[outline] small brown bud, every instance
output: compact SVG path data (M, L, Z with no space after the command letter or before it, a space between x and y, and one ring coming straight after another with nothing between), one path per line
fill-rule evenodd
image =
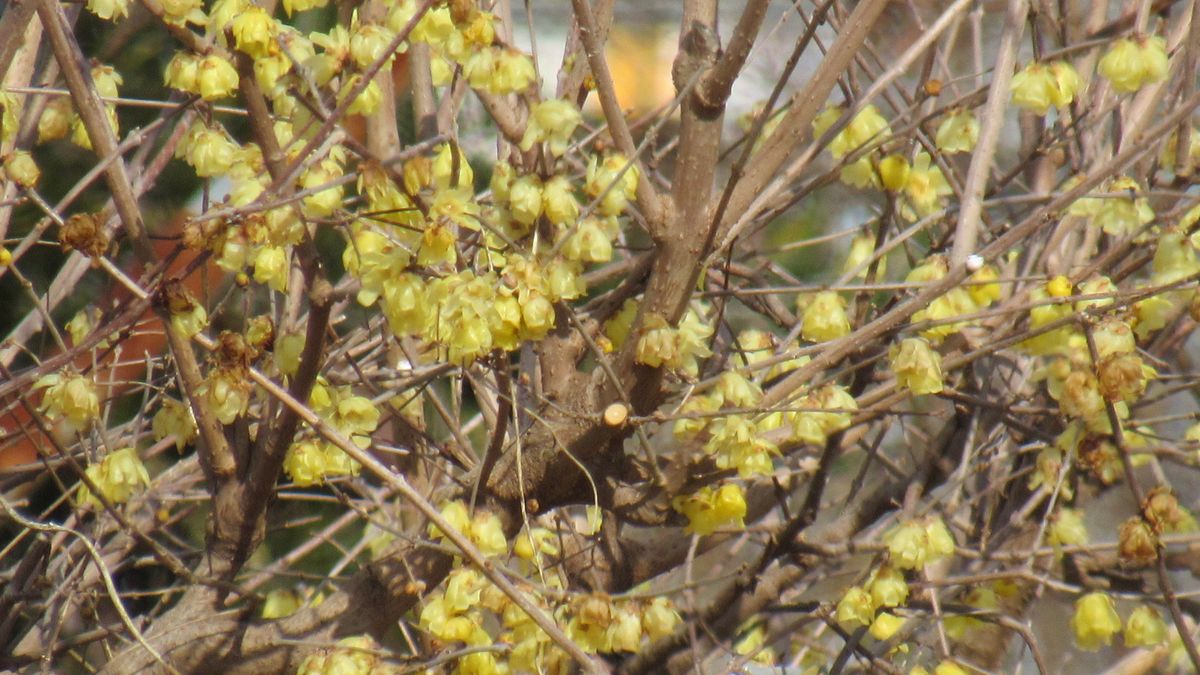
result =
M171 279L166 282L164 289L167 309L172 315L179 314L184 314L192 311L196 307L196 302L181 281L177 279Z
M457 25L461 25L467 23L476 8L476 4L475 0L450 0L449 4L452 21Z
M938 79L930 79L925 82L923 89L928 96L938 96L941 92L944 84Z

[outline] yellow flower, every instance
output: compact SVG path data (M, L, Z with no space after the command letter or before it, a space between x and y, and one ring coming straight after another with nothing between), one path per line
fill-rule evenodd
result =
M744 527L743 519L746 513L746 504L741 487L734 484L725 484L715 491L710 487L705 487L691 495L675 497L672 503L673 508L688 518L689 523L684 530L702 536L710 534L720 527L731 525L739 529Z
M899 384L916 394L932 394L941 392L943 388L941 364L941 356L931 348L928 342L922 338L908 338L889 349L890 366Z
M606 262L612 259L613 252L612 243L601 220L594 217L590 217L577 224L564 244L561 252L567 259L585 262Z
M121 18L128 16L128 0L88 0L86 4L86 8L98 17L105 20L113 20L114 17Z
M196 88L192 93L197 93L203 98L210 101L231 96L238 86L238 75L233 66L225 59L215 54L211 54L201 59L197 66L196 81Z
M203 0L163 0L162 5L164 13L163 20L169 24L182 27L190 22L202 26L207 23L207 16L203 13Z
M283 0L283 5L286 12L289 17L296 12L304 11L312 9L324 7L328 4L328 0Z
M524 151L529 151L535 143L547 142L552 156L560 156L565 152L575 129L582 121L581 113L575 105L563 99L549 99L535 104L531 110L527 126L519 147Z
M546 217L554 225L569 225L575 222L579 214L579 205L574 196L574 189L567 177L560 175L556 175L544 183L542 191L542 209Z
M876 238L873 234L867 233L853 237L847 257L842 270L844 274L856 269L860 269L855 276L858 278L866 279L869 268L867 261L875 255L876 250L875 246ZM881 278L886 274L887 266L887 257L881 257L877 262L876 278Z
M382 91L376 81L372 78L363 90L351 103L347 108L347 114L371 115L377 110L382 100ZM362 79L362 75L354 75L347 78L339 91L338 98L340 102L351 94L352 90L358 86Z
M80 147L89 150L93 148L90 135L85 126L81 118L75 117L72 122L71 135L71 141ZM107 104L104 107L109 126L115 137L119 132L119 123L116 111L115 105Z
M1129 648L1140 647L1153 647L1164 643L1168 636L1167 626L1159 614L1154 608L1147 605L1141 605L1133 610L1126 623L1123 635L1125 646Z
M981 308L986 308L1001 297L1001 289L1000 284L995 282L999 277L999 273L993 265L988 264L975 271L970 278L971 285L967 286L967 291L974 303Z
M92 380L84 376L54 373L41 378L33 385L34 390L46 388L39 410L52 421L64 420L73 431L81 431L87 428L91 421L99 417L99 396Z
M535 175L527 175L514 179L508 186L508 200L509 212L513 219L524 225L531 225L541 216L543 205L543 190L542 181Z
M189 406L175 399L167 397L162 400L161 408L155 415L152 422L152 430L157 441L172 435L175 437L175 444L178 451L182 451L184 447L197 437L198 431L196 423L191 410Z
M508 552L507 541L504 534L502 524L498 516L494 513L486 511L478 511L470 523L469 535L471 539L485 556L501 555Z
M374 63L383 58L387 47L395 35L387 28L378 24L368 23L362 23L355 27L350 37L349 44L349 52L355 64L360 68L365 70Z
M1044 115L1052 105L1052 94L1054 87L1052 76L1043 64L1032 62L1013 76L1011 83L1012 101L1018 106L1024 108L1040 115Z
M884 187L891 192L897 192L905 188L908 182L911 170L911 166L908 160L900 154L891 154L880 160L878 170L881 181Z
M973 112L968 109L960 108L952 111L943 119L936 130L935 141L938 148L946 153L969 152L973 150L978 140L980 125Z
M300 487L305 487L317 484L323 481L325 474L324 470L326 457L319 444L311 440L294 443L290 446L286 454L283 469L295 484Z
M1047 535L1048 542L1052 545L1085 545L1088 540L1088 533L1082 514L1079 510L1070 508L1061 508L1054 517Z
M536 73L531 58L522 52L509 48L504 48L497 51L493 63L493 73L487 84L491 92L500 95L523 91L536 81Z
M941 661L936 667L933 675L968 675L967 671L955 663L950 661Z
M816 445L824 444L828 435L848 427L852 420L852 413L858 409L856 401L842 385L828 384L802 397L797 402L798 412L794 413L792 419L792 438Z
M920 522L910 521L896 526L885 536L885 542L888 547L890 556L890 563L901 569L922 569L929 557L929 538L925 528Z
M1089 225L1100 228L1107 234L1120 237L1133 235L1144 225L1154 220L1155 215L1146 198L1141 195L1140 185L1133 179L1122 176L1109 181L1101 196L1079 199L1068 211L1073 214L1089 216Z
M229 28L234 37L237 49L255 58L269 57L276 30L276 24L269 14L263 9L255 5L250 5L234 17L230 23Z
M902 573L893 567L885 565L876 571L867 587L876 607L896 607L902 605L906 602L909 592L909 587Z
M621 154L613 154L605 157L602 161L595 155L590 158L585 178L584 192L592 199L601 199L598 209L604 216L618 216L624 211L629 201L636 198L639 173L636 165L630 163Z
M245 376L232 370L220 368L212 371L201 385L198 392L199 396L206 399L212 410L223 424L229 424L247 411L252 386Z
M1160 35L1151 37L1123 38L1115 41L1098 65L1098 72L1111 82L1115 91L1123 93L1128 93L1136 91L1146 84L1164 81L1168 74L1169 64L1165 41Z
M927 559L929 563L954 555L956 542L942 518L937 516L926 517L924 524L928 540Z
M1011 87L1013 104L1044 116L1051 107L1061 108L1071 103L1082 86L1082 82L1073 66L1063 60L1047 64L1032 62L1013 76Z
M887 121L874 105L867 105L855 115L848 125L834 137L829 146L830 152L835 159L839 159L869 142L875 141L890 134L890 128ZM839 108L828 108L813 121L814 137L821 137L843 114Z
M341 205L344 190L341 184L331 184L337 179L342 177L343 172L339 163L334 158L326 158L316 165L309 168L302 176L299 182L303 190L317 190L303 198L302 205L307 216L322 217L330 215Z
M372 673L382 672L380 668L379 645L369 636L361 635L344 638L338 641L335 648L318 650L304 660L297 670L297 675L368 675Z
M672 634L677 626L682 622L681 616L668 598L660 596L654 598L645 609L642 616L642 625L651 641L656 641Z
M288 254L282 247L267 246L259 249L254 259L254 278L256 282L268 284L275 291L282 292L286 290L289 270Z
M850 322L845 310L845 302L836 291L824 291L816 294L810 298L806 298L807 304L803 309L801 334L804 339L813 342L820 342L840 338L850 333Z
M195 121L176 148L176 157L182 157L194 168L198 177L209 177L226 175L238 159L240 148L227 134L223 128L219 127L214 128L201 121Z
M543 555L557 555L559 551L556 541L555 533L545 528L535 527L531 529L525 528L518 534L513 546L513 553L523 560L534 562L540 561Z
M910 220L916 220L917 216L924 217L932 215L941 209L942 198L954 194L940 169L932 160L927 152L918 152L915 157L903 192L912 208L903 210L905 217ZM916 210L916 215L912 214L912 209Z
M874 620L876 606L872 599L870 594L860 587L852 585L838 602L836 613L837 623L846 628L854 628L858 626L869 626Z
M877 640L886 640L890 638L903 627L906 621L902 618L896 616L887 612L881 612L870 625L869 633Z
M131 497L149 485L150 481L148 473L136 451L130 446L109 454L98 464L91 465L84 471L105 499L114 504L126 503ZM75 498L78 504L92 504L98 508L102 506L100 499L93 495L86 485L82 485Z
M38 144L63 138L70 132L70 125L72 113L71 100L67 97L55 97L48 101L38 121ZM0 137L8 138L8 121L1 123ZM11 114L6 104L2 117L6 119ZM13 124L15 129L16 122L14 120Z
M1111 598L1102 592L1094 592L1083 596L1075 603L1075 611L1071 621L1071 626L1074 632L1078 646L1086 651L1096 651L1102 646L1111 644L1112 636L1121 630L1121 622Z

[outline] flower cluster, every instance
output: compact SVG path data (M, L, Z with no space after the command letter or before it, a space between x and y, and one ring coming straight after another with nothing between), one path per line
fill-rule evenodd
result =
M921 336L933 343L939 343L946 337L977 321L967 319L959 320L954 318L974 313L986 308L999 299L1001 293L999 284L995 280L999 277L996 269L990 265L984 265L968 279L968 284L955 286L931 301L927 307L913 314L911 321L915 323L930 321L933 325L921 331ZM927 284L943 279L948 272L948 262L943 255L933 255L911 270L905 278L906 283Z
M836 617L839 624L848 629L867 625L872 636L878 640L887 640L901 628L906 621L887 610L904 605L908 599L909 587L904 575L895 567L884 565L874 570L863 586L855 585L845 591L837 604Z
M569 664L569 659L523 609L475 570L461 567L450 571L443 588L427 595L418 619L418 626L440 643L456 643L471 647L482 647L501 642L512 647L503 662L497 661L494 651L481 651L459 658L457 672L484 673L521 672L555 672ZM638 652L648 643L671 635L682 620L670 601L662 596L649 599L615 598L602 593L566 594L562 592L563 579L556 573L546 572L542 578L545 585L564 600L550 601L543 592L530 587L522 589L525 597L562 627L567 635L587 653Z
M672 327L661 315L649 314L643 321L642 331L637 343L636 362L653 367L665 367L695 379L699 373L699 360L711 355L706 342L713 330L694 309L689 309L676 327Z
M898 524L885 535L885 542L888 547L890 563L900 569L920 570L929 564L954 554L955 549L955 540L941 518L935 516L919 520L909 521Z
M1070 104L1078 95L1084 84L1075 68L1067 61L1055 61L1048 63L1035 62L1028 64L1014 75L1011 83L1012 101L1016 105L1039 115L1045 115L1050 108L1063 108Z
M1168 77L1169 61L1164 38L1160 36L1139 36L1132 38L1117 39L1098 63L1098 72L1112 83L1114 90L1123 93L1135 92L1145 85L1163 81Z

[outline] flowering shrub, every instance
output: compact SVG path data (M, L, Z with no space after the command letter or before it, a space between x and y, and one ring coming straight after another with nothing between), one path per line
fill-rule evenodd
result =
M2 549L0 668L337 673L742 672L750 667L924 673L1000 672L1018 662L1052 673L1112 667L1132 649L1154 671L1200 669L1193 611L1197 442L1193 332L1200 321L1200 207L1194 14L1181 1L1095 8L1083 18L1065 3L796 3L682 3L659 64L626 4L571 0L568 21L547 24L547 2L251 0L48 0L8 4L0 21L0 283L8 294L0 305L0 500L12 543ZM648 108L629 95L659 78L665 95Z

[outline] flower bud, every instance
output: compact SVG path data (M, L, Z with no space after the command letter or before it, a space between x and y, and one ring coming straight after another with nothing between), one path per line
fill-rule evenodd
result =
M40 177L40 170L28 151L15 151L4 159L4 171L8 178L18 185L25 187L33 187L38 181Z

